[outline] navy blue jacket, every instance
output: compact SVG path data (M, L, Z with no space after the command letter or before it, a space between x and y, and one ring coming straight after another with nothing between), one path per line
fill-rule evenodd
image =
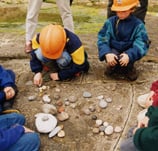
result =
M89 65L87 55L81 42L78 36L75 34L71 32L66 29L65 28L66 38L67 39L64 50L66 50L69 54L71 56L72 62L70 67L66 69L60 70L58 72L59 79L62 80L68 79L74 77L75 75L76 74L83 71L83 72L87 72L89 68ZM30 61L30 65L32 72L37 73L42 71L43 69L43 63L37 58L35 53L32 50L31 55L32 57ZM39 41L38 39L40 35L38 33L35 38L34 37L32 41L33 47L34 51L35 50L40 47ZM52 61L54 61L53 59Z
M123 20L119 20L118 16L114 16L109 18L105 23L102 29L99 31L98 36L98 43L97 41L99 57L100 61L106 60L105 59L105 55L112 52L111 50L113 49L117 50L120 54L124 52L125 53L129 56L129 60L130 62L134 62L137 60L138 60L143 57L147 53L149 46L149 42L147 32L145 28L145 26L143 22L134 16L132 15L130 15L127 19Z

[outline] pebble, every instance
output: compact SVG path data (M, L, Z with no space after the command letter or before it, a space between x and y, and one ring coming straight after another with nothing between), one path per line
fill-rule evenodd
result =
M93 95L89 92L85 91L83 93L83 97L86 98L91 98L92 96Z
M104 131L106 127L104 126L100 126L99 128L100 132L104 132Z
M94 106L92 104L89 108L90 111L93 112L96 110Z
M92 132L93 130L93 133L98 134L99 132L99 128L93 128Z
M57 136L61 138L65 137L65 131L64 130L60 130L57 135Z
M44 113L48 113L53 114L53 115L57 113L57 109L54 105L50 104L45 104L43 105L42 106L42 110Z
M50 103L51 101L50 97L48 96L50 95L45 94L44 96L43 94L43 99L44 103Z
M106 102L111 103L112 101L113 100L109 97L110 98L106 98Z
M75 103L77 101L77 97L72 95L71 97L70 95L68 99L70 103Z
M106 135L111 135L113 133L114 129L111 125L110 125L106 127L104 132L105 132Z
M123 130L122 129L120 126L116 126L114 130L114 132L119 133Z
M109 124L108 122L103 122L103 126L107 127Z
M86 115L90 115L90 113L91 113L89 109L83 109L83 111Z
M58 88L55 88L55 92L60 92L62 91Z
M96 121L96 125L98 126L102 125L103 121L99 119L97 120Z
M68 113L64 112L60 112L62 113L57 114L57 117L59 121L64 121L68 119L69 119L69 117Z
M28 81L24 84L28 86L34 85L33 84L33 82L32 81Z
M102 98L99 102L99 107L102 108L106 108L107 106L107 102L103 99Z
M38 132L43 133L48 133L52 131L56 126L57 125L57 121L56 117L50 114L43 113L39 113L35 115L36 119L35 120L35 125L37 129Z
M91 119L92 117L92 120L96 120L97 118L97 116L96 115L92 115Z
M56 93L54 93L53 97L55 100L59 100L60 99L60 95Z
M70 102L69 101L65 101L65 105L68 106L70 105Z
M37 96L33 95L28 97L28 101L33 101L37 98L35 97Z
M102 95L98 96L97 95L97 99L101 100L102 99L105 97Z
M56 127L50 132L48 136L50 137L48 138L50 138L56 135L62 128L61 126L58 126Z

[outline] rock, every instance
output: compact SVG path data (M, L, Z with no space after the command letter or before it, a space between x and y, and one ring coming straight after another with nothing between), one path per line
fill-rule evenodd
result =
M93 95L89 92L85 91L83 93L83 97L86 98L91 98L92 96Z
M62 113L57 114L57 117L59 121L64 121L68 119L69 119L69 117L68 113L64 112L60 112Z
M90 111L93 112L96 110L94 106L92 104L89 108Z
M54 115L43 113L39 113L35 115L36 119L35 120L35 125L37 129L38 132L43 133L48 133L52 131L56 126L57 125L57 121L56 117L52 116Z
M104 132L106 127L104 126L100 126L99 128L100 132Z
M93 130L93 133L98 134L99 132L99 128L93 128L92 132Z
M56 135L62 128L61 126L59 126L55 127L49 134L48 137L50 138Z
M54 93L53 97L55 100L59 100L60 99L60 95L56 93Z
M104 132L105 132L106 135L111 135L113 133L114 129L111 125L110 125L106 127Z
M98 96L97 95L97 99L101 100L102 99L105 97L102 95Z
M69 100L70 103L75 103L77 101L77 97L75 96L69 96L68 100Z
M50 104L44 104L42 107L42 111L45 113L49 113L54 115L55 114L57 113L57 109L54 105Z
M102 108L106 108L107 106L107 102L103 99L102 98L99 102L99 107Z
M96 120L97 118L97 116L96 115L92 115L91 119L92 117L92 120Z
M119 133L123 130L122 129L120 126L116 126L114 130L114 132Z
M107 127L109 124L108 122L103 122L103 126Z
M33 95L28 97L28 101L33 101L37 98L35 97L37 96Z
M99 119L97 120L96 121L96 125L98 126L102 125L103 121Z
M49 95L45 94L44 96L43 94L43 102L46 103L50 103L51 101L51 97L50 99Z
M113 100L109 97L110 98L106 98L106 102L111 103L112 101Z
M91 114L89 113L91 113L89 109L83 109L84 114L89 115Z
M60 130L57 135L57 136L61 138L65 137L65 131L64 130Z

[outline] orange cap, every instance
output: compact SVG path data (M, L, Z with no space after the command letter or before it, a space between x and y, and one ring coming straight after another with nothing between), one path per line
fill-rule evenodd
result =
M139 5L139 0L114 0L113 3L112 7L111 8L112 11L125 11L130 10L130 9L135 7Z
M64 47L66 43L66 35L65 31L63 27L59 25L53 25L51 24L46 26L41 30L39 39L40 45L42 52L43 56L50 59L56 59L60 57L63 51Z

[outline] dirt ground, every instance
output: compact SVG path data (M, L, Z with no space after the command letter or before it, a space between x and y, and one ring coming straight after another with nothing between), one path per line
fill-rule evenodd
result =
M119 145L123 137L125 137L129 127L135 125L138 112L142 110L136 102L139 95L149 92L150 86L152 82L158 79L158 60L157 41L158 37L157 30L158 16L148 14L146 17L146 26L151 42L150 49L146 57L136 63L136 67L140 77L135 82L131 82L121 79L113 79L109 78L104 75L104 64L98 60L97 53L97 48L96 44L97 38L97 34L85 34L79 35L89 55L90 69L89 73L71 81L63 82L58 82L50 81L43 84L50 87L42 93L39 93L39 89L32 84L32 79L33 75L30 70L29 63L29 56L24 53L24 35L14 34L11 33L5 34L0 33L0 62L3 66L14 70L17 76L17 84L19 91L14 107L20 110L26 117L27 121L26 125L36 131L35 122L35 114L42 112L41 108L44 103L41 98L45 94L49 94L52 100L50 104L57 106L55 102L62 101L66 112L70 115L69 119L62 122L58 121L58 125L64 125L65 136L63 139L56 136L52 138L48 138L48 134L39 134L41 138L41 147L40 151L114 151L119 150ZM94 115L99 119L107 122L114 127L119 126L123 129L118 133L114 132L111 136L106 135L96 134L92 132L95 126L95 120L91 120ZM99 108L97 97L102 95L106 98L111 98L112 102L108 104L107 108L103 109ZM67 106L64 103L69 96L75 96L77 100L76 104L71 104ZM94 106L96 110L87 115L83 111L84 109L88 109L90 106ZM82 93L86 91L90 92L93 95L89 98L84 98ZM31 101L27 100L29 96L36 96L35 100ZM55 99L55 95L60 97L56 98ZM60 89L60 92L56 91Z

